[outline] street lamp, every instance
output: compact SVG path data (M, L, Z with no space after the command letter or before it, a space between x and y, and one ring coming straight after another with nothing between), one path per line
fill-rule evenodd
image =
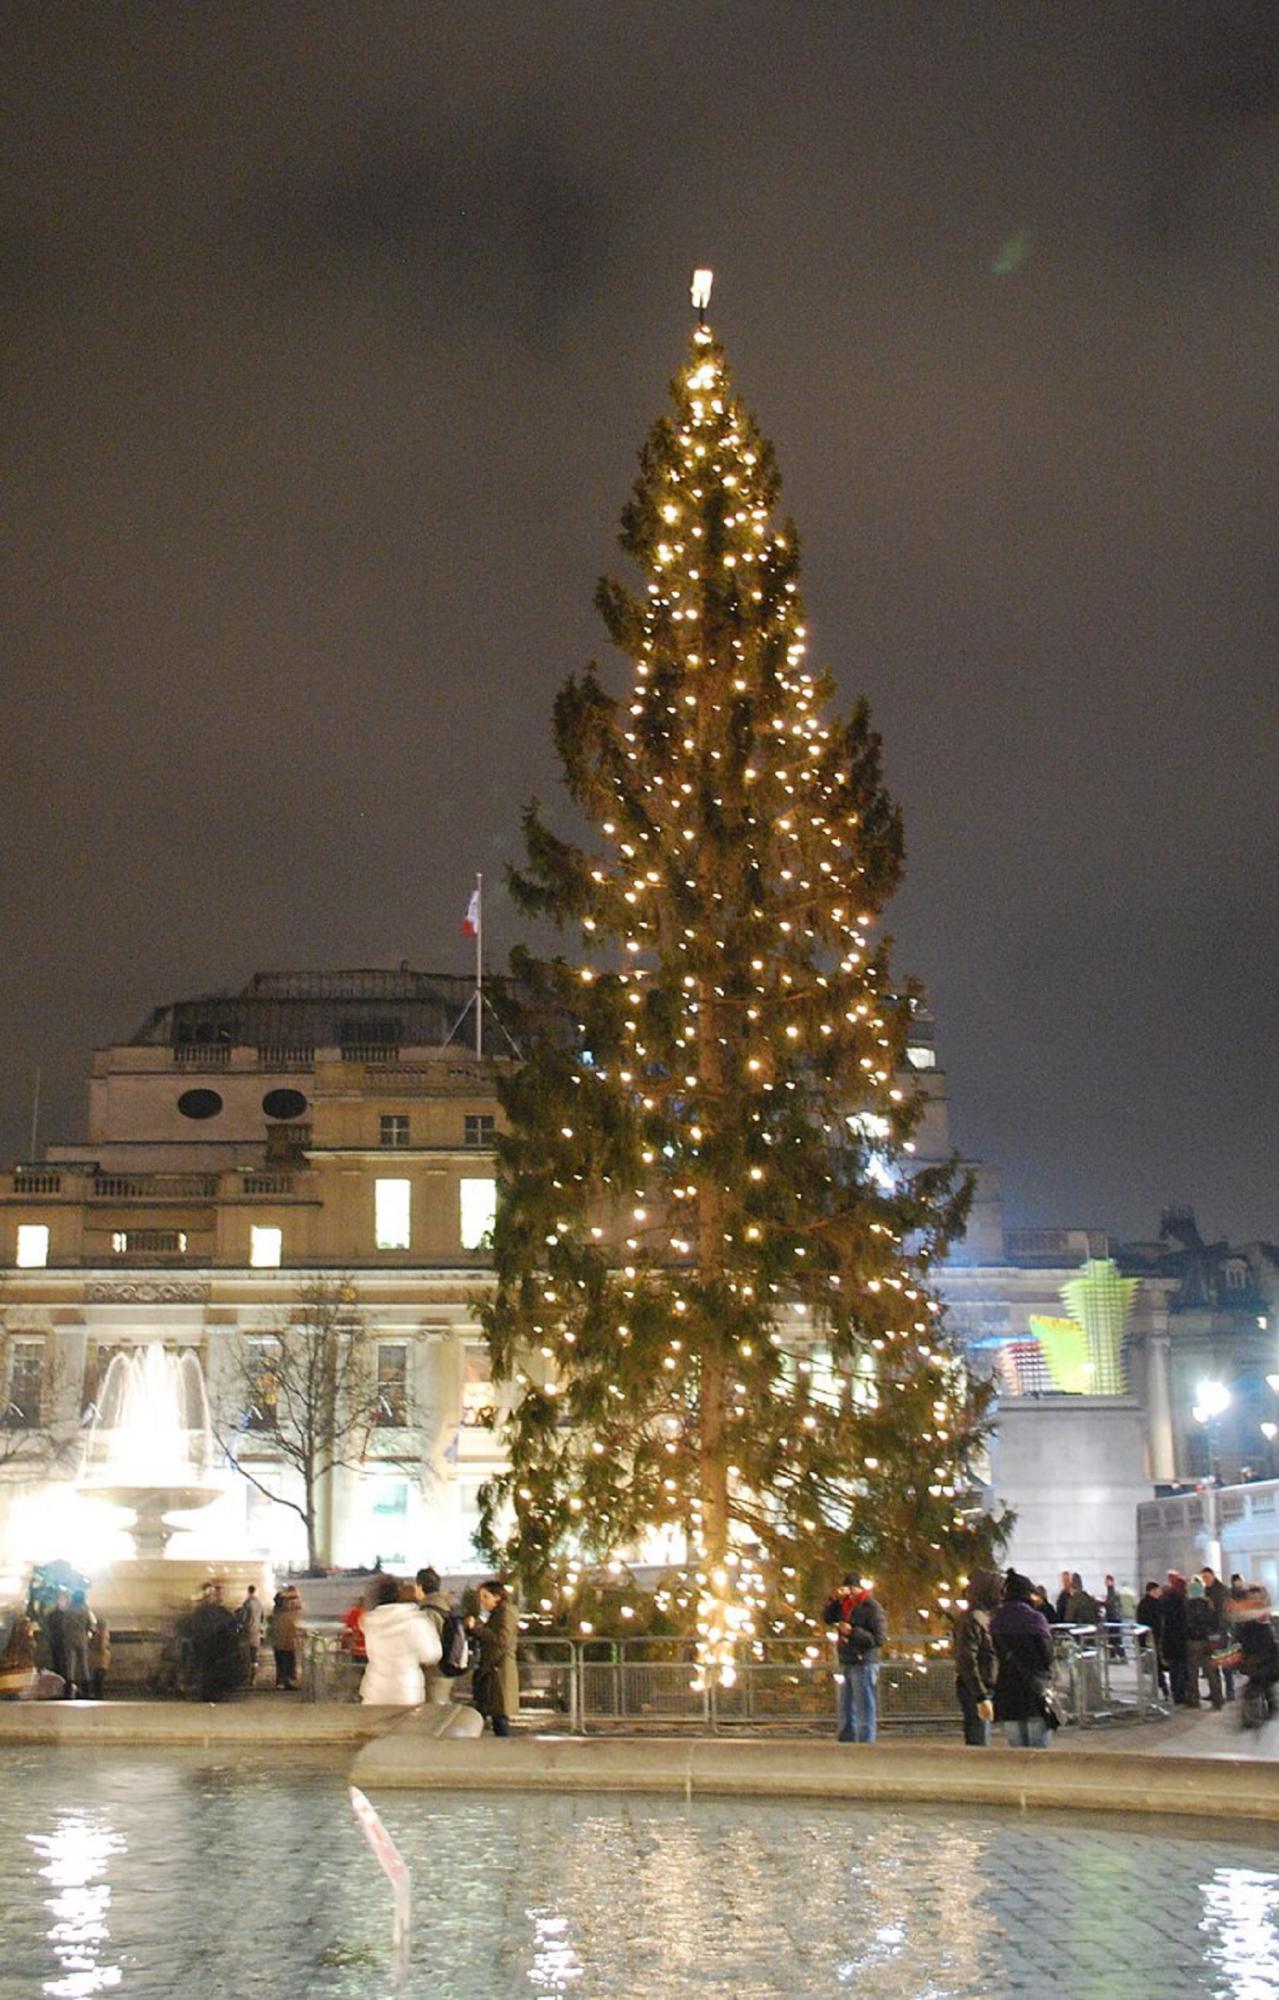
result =
M1199 1382L1196 1389L1197 1398L1191 1413L1194 1420L1204 1426L1208 1445L1210 1479L1215 1483L1218 1477L1217 1464L1218 1457L1215 1424L1230 1406L1232 1399L1230 1390L1220 1382L1206 1379Z

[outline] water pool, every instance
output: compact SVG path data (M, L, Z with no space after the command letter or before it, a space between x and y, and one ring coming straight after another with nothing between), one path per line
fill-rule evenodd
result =
M447 2000L639 2000L835 2000L986 2000L1055 1992L1071 2000L1279 1999L1279 1865L1272 1840L1199 1825L1166 1832L1146 1821L743 1799L683 1802L649 1795L571 1797L386 1793L377 1801L414 1874L414 1925L407 1977L392 1985L389 1894L347 1806L344 1773L331 1765L221 1766L207 1752L63 1751L37 1746L6 1753L0 1805L0 1997L193 1996L193 2000L378 2000L393 1993Z

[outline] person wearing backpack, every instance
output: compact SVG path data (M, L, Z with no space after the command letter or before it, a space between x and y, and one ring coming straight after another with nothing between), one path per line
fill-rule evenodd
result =
M469 1646L461 1617L442 1588L440 1576L433 1567L427 1566L417 1571L415 1589L418 1604L436 1628L441 1644L439 1663L424 1667L425 1697L427 1704L448 1705L451 1700L451 1680L467 1670L469 1663Z
M417 1608L414 1588L386 1574L377 1580L374 1605L365 1615L364 1632L368 1663L360 1687L360 1702L373 1705L416 1707L424 1703L424 1670L439 1663L440 1640L433 1617Z

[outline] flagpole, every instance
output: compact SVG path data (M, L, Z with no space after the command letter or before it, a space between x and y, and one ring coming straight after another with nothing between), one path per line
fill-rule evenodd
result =
M475 1030L475 1051L477 1059L483 1058L483 992L483 944L482 873L477 872L476 879L477 908L475 998L476 1011Z

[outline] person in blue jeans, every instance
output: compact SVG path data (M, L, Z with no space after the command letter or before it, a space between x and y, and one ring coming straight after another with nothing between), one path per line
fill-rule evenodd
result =
M877 1684L881 1651L887 1634L884 1612L873 1596L873 1585L851 1574L844 1577L840 1590L827 1601L823 1616L826 1625L835 1629L838 1665L838 1742L873 1743L877 1734Z

